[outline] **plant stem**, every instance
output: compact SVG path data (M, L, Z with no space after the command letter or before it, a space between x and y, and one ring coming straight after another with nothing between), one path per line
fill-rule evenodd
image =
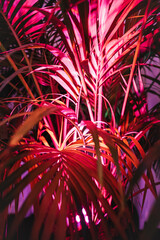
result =
M19 73L18 76L20 80L26 89L31 98L34 100L35 98L31 90L25 80L23 76L21 76L23 75ZM15 71L15 72L19 70L18 69L15 63L12 58L11 58L9 54L5 53L7 60L8 60ZM0 49L4 52L6 52L6 50L1 42L0 43Z
M21 52L22 50L23 55L28 66L31 73L36 86L38 92L41 97L42 97L43 94L42 93L36 78L34 72L33 74L33 70L30 63L28 58L24 50L22 48ZM4 13L1 11L0 12L7 23L9 27L12 32L12 33L16 40L19 46L22 47L22 45L15 31L9 21L6 17Z
M142 38L143 35L142 35L145 25L145 24L147 20L148 11L151 0L148 1L148 2L144 16L144 18L141 30L139 36L137 43L137 45L135 53L133 60L131 71L128 82L126 92L124 99L123 106L122 105L121 119L123 119L126 107L127 101L129 95L131 84L132 81L135 68L137 59L138 57L140 46Z

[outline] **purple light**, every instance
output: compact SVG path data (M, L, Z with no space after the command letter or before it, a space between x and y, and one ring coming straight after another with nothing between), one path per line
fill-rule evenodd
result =
M80 218L80 216L78 215L76 215L76 219L78 231L80 231L82 229L80 221L81 221Z

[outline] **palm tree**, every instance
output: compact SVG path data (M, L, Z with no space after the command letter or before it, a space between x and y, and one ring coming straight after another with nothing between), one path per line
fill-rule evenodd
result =
M145 153L149 147L147 137L153 126L159 124L159 110L158 106L151 110L147 109L147 93L152 91L152 87L145 87L143 77L141 73L144 67L151 67L147 62L147 58L159 53L157 49L155 40L159 33L159 6L158 1L129 0L109 1L86 0L72 1L39 1L35 0L13 1L0 1L1 22L8 27L7 35L11 37L6 42L3 38L0 44L1 52L1 81L0 90L2 94L1 107L3 111L1 127L6 129L5 134L12 135L8 142L1 141L1 164L0 168L1 176L0 190L1 194L0 204L2 228L1 235L5 232L9 205L15 200L15 218L12 225L7 233L7 238L11 240L31 206L34 206L34 222L30 239L50 239L54 234L55 239L75 239L82 237L86 239L100 239L101 235L106 239L111 239L119 234L123 239L127 239L129 226L127 220L133 226L133 221L126 202L135 194L144 191L144 201L148 187L156 198L157 194L150 164L157 158L157 145L152 148L153 159L146 165L140 163L144 157L148 163L148 157ZM143 177L146 188L134 193L134 185L139 177ZM20 208L19 203L20 195L29 184L31 190ZM145 75L154 82L159 84L158 80ZM149 174L143 172L147 166ZM115 235L111 229L116 229ZM148 50L153 54L147 55Z

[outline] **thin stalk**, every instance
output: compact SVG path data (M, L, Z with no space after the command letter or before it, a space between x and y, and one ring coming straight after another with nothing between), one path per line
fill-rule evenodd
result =
M96 85L97 85L97 94L96 98L97 98L96 106L96 110L98 125L96 125L100 128L101 128L102 114L102 104L103 100L102 102L103 89L103 85L101 83L101 77L102 67L104 64L104 59L103 57L101 62L101 58L99 61L98 66L98 77ZM100 47L101 49L103 48L101 47Z
M73 48L76 50L74 52L77 65L79 73L82 83L83 91L84 89L85 98L87 105L91 121L94 122L94 119L92 110L91 105L89 101L88 96L87 88L84 77L80 64L80 63L77 52L76 46L74 44Z
M111 124L112 128L113 132L114 132L116 128L116 124L115 115L111 105L107 98L103 95L102 94L102 98L106 101L109 106L112 116L112 126Z
M35 98L31 90L25 80L23 76L21 75L23 74L18 73L20 74L17 74L20 80L26 89L31 98L34 100ZM18 69L15 63L12 58L11 58L9 54L6 54L6 57L7 59L10 63L14 70L14 71L18 71ZM6 50L1 42L0 43L0 49L4 52L6 52Z
M96 125L100 128L101 127L102 115L102 100L103 90L103 86L100 86L98 90L98 106L97 117L98 125Z
M21 90L18 89L15 85L10 82L8 84L19 93L22 95L23 95L21 91ZM1 77L4 81L5 79L5 77L0 74L0 79Z
M99 106L98 103L98 86L100 88L101 87L99 83L100 75L100 62L98 59L98 63L97 74L96 72L97 77L95 85L95 89L94 104L94 114L95 120L99 120L97 118L97 107ZM99 128L99 124L98 122L98 126Z
M46 118L47 117L43 117L44 122L46 127L46 130L50 136L52 140L52 141L54 144L57 150L59 148L59 144L57 140L56 135L54 131L50 129L50 126Z
M26 62L32 75L34 81L38 92L41 97L43 95L40 88L34 73L33 74L33 70L30 63L28 58L24 50L22 48L22 52ZM5 15L1 10L0 12L8 25L19 46L22 47L22 45L18 37L17 36L16 32L15 31L9 21Z
M68 122L67 118L64 119L64 123L63 136L63 141L66 137L67 133L67 122ZM69 95L67 92L66 105L68 109L69 107ZM65 143L65 145L64 148L66 145Z
M62 144L62 140L64 131L63 132L64 128L64 117L62 117L60 125L60 131L58 132L59 138L59 148Z
M140 93L143 93L144 89L144 85L142 80L142 76L140 71L140 67L138 63L138 75L139 83Z
M82 85L79 90L79 94L77 102L75 107L75 111L77 119L77 121L78 121L80 110L84 111L81 109L80 108L81 95L82 91ZM77 131L74 132L73 140L76 141L77 137ZM82 118L83 120L83 117Z
M53 80L50 75L51 72L48 68L47 70L49 74L48 75L51 89L52 95L52 97L55 92L56 92L54 88L53 81ZM44 56L46 64L49 65L46 54L45 53L44 51Z
M95 88L94 102L94 119L97 120L97 104L98 92L97 94L98 90L98 88L97 84L98 86L97 82L99 81L96 81Z
M131 84L133 77L136 64L136 63L138 56L141 42L142 38L143 35L142 35L145 25L145 24L147 20L148 11L151 0L149 0L145 11L143 23L139 36L136 49L132 65L131 71L128 82L125 96L122 108L121 117L121 119L123 119L125 111L128 98L130 90Z
M80 108L80 104L82 89L82 85L79 90L79 94L78 99L76 104L75 111L77 119L78 121Z

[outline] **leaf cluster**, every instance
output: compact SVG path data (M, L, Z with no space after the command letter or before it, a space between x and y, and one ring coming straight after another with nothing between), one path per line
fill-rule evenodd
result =
M131 0L117 0L105 1L89 0L68 1L6 0L0 0L0 31L3 32L2 25L7 26L3 36L0 40L0 80L0 90L1 94L0 105L1 116L0 129L0 220L1 224L0 237L11 240L17 231L30 208L34 208L34 221L29 239L100 239L101 234L106 239L115 239L119 236L123 239L129 239L129 228L135 237L135 224L127 203L136 195L143 193L142 208L146 197L146 193L149 189L158 200L155 206L159 203L152 167L159 158L159 140L153 138L153 129L159 129L160 119L158 104L149 110L148 99L149 93L159 98L159 74L153 77L146 70L159 69L158 62L153 63L154 59L159 59L159 51L157 41L159 34L159 1ZM14 205L15 217L11 226L6 232L9 208ZM135 186L141 177L146 187L135 192ZM30 191L20 207L20 199L26 187L30 187ZM154 219L155 223L152 227L151 235L160 217L154 217L155 207L148 222ZM148 233L146 229L140 238L144 239ZM150 81L147 86L144 81Z

